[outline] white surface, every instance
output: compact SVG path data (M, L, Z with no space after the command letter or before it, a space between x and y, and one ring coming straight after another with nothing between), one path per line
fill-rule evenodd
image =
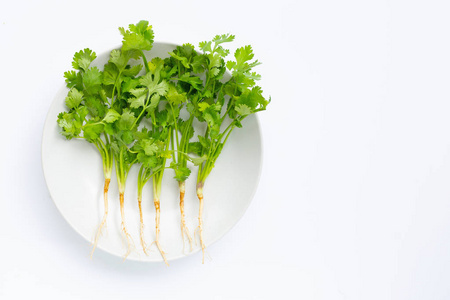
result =
M0 250L0 299L22 299L39 295L51 299L368 299L449 299L450 261L450 88L450 53L448 1L257 1L229 1L225 4L208 1L142 1L127 5L122 1L38 1L18 1L0 3L0 36L2 40L0 78L2 113L0 123L2 130L0 233L3 241ZM263 65L259 67L264 91L274 99L267 112L260 115L264 147L264 161L261 183L253 201L243 218L225 237L209 248L210 261L201 266L201 253L174 262L170 267L126 262L101 252L92 260L88 259L89 244L76 234L59 214L46 189L40 162L40 143L45 116L67 70L74 52L86 46L102 53L121 39L116 28L146 18L155 26L156 38L166 41L182 39L192 43L210 38L217 33L230 32L237 35L236 44L251 43Z
M74 139L70 141L63 137L56 121L59 113L67 110L65 105L68 89L62 84L54 99L47 115L43 131L42 154L42 162L45 179L50 194L61 214L74 229L89 242L93 241L104 212L103 188L104 182L101 157L93 144ZM262 165L262 154L261 135L256 115L251 115L244 120L242 129L233 130L232 136L225 145L210 177L206 180L204 190L204 207L202 215L204 224L203 241L208 248L230 230L241 218L250 204L258 186ZM187 238L183 244L180 225L179 189L172 170L168 169L164 173L161 190L160 243L168 261L191 255L201 250L197 232L196 239L191 252ZM140 242L140 218L137 200L137 177L139 165L131 168L126 183L124 207L125 223L133 242L132 252L126 258L134 261L163 262L163 258L154 244L146 256ZM121 220L117 179L114 170L109 191L107 229L99 240L97 248L123 258L128 249L121 228ZM194 232L198 226L199 202L196 193L196 177L197 167L187 164L193 173L186 182L185 209L185 221L194 239ZM143 188L142 211L144 222L144 239L148 247L155 239L155 211L152 195L152 180ZM165 58L176 47L172 44L156 42L147 57L148 61L155 57ZM101 69L109 61L110 51L99 53L93 64ZM204 132L205 127L198 122L194 122L195 133Z

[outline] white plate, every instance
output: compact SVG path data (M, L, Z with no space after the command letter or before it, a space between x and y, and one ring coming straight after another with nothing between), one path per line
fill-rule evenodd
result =
M76 232L87 240L92 242L103 214L103 176L101 158L95 146L83 140L66 140L61 134L56 122L58 113L66 110L64 103L68 90L64 85L57 94L49 110L43 131L42 150L42 162L45 179L51 196L59 211ZM262 159L261 136L258 121L254 114L244 120L242 129L237 128L233 131L204 187L204 240L207 247L218 240L234 226L242 216L251 202L258 184L261 170ZM178 184L173 178L173 171L169 169L165 171L162 185L161 204L160 243L169 261L201 251L198 241L190 253L187 241L184 249L180 226L179 195ZM131 260L159 262L163 259L153 244L149 256L144 255L139 242L139 217L137 201L137 176L138 166L133 166L129 173L125 193L125 217L128 230L134 240L135 248L127 258ZM119 196L114 169L109 192L109 212L106 231L100 239L96 251L102 250L122 258L126 252L126 246L120 228ZM190 165L192 172L186 183L185 210L187 225L192 235L198 224L198 202L195 189L197 168ZM143 189L143 209L145 228L145 238L148 245L155 239L155 212L152 196L152 186L151 179ZM171 44L155 43L149 57L165 57L175 46ZM93 65L102 67L110 57L108 52L98 56Z

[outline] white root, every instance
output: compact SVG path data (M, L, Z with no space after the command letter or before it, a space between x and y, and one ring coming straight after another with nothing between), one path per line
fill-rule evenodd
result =
M90 256L92 258L100 237L103 233L103 229L106 229L106 224L108 212L108 193L110 181L110 178L105 178L104 187L104 214L101 222L99 226L93 243L93 247Z

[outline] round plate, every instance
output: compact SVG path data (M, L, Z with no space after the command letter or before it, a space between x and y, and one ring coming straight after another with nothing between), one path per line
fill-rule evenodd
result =
M45 179L51 196L60 213L73 228L77 232L88 241L93 241L104 211L103 202L103 186L104 182L101 157L94 145L82 140L67 140L60 133L60 129L57 125L57 115L66 109L64 102L68 90L64 85L57 94L49 110L43 131L42 148L42 162ZM252 114L243 121L243 128L235 128L216 163L215 167L206 181L204 189L204 240L207 247L218 240L234 226L242 216L251 202L259 181L262 159L261 135L257 117ZM181 234L178 184L173 178L174 174L171 169L166 169L162 183L161 204L160 243L169 261L201 251L199 243L190 251L188 241L183 242ZM162 258L155 245L150 248L149 255L145 255L139 241L139 216L137 198L137 180L138 166L132 166L127 180L125 194L125 210L126 226L134 241L134 249L127 258L131 260L161 262ZM109 212L106 230L99 240L97 248L122 258L126 252L126 244L120 229L121 221L119 207L119 196L114 169L109 191ZM196 196L196 187L197 167L190 165L192 172L186 183L185 208L186 222L192 236L198 225L198 200ZM142 205L145 228L145 239L148 246L155 238L155 212L152 195L152 184L151 179L144 188ZM155 43L148 59L156 56L165 57L174 49L175 44ZM109 58L109 52L99 55L92 65L102 68Z

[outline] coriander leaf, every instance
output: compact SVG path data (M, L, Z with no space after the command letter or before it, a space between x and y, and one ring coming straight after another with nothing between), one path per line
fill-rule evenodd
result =
M104 125L101 123L91 123L89 122L84 126L83 131L83 137L89 141L92 142L98 138L99 138L104 129Z
M232 75L239 86L242 88L253 86L255 84L255 80L259 80L261 76L254 72L250 72L252 68L260 64L257 60L253 62L249 62L254 56L253 51L250 45L239 48L236 50L234 55L237 61L228 61L226 64L227 68L232 71Z
M187 180L191 172L191 171L189 168L185 167L173 166L173 167L175 174L174 178L178 181L182 182Z
M134 97L128 99L131 108L136 108L143 107L145 104L147 97L147 89L143 88L138 88L130 90L130 92Z
M170 104L175 106L180 104L186 101L186 93L178 93L178 92L175 85L172 82L171 84L170 82L168 91L166 97L166 98Z
M242 116L246 116L252 113L252 111L250 107L245 104L240 104L235 107L236 112Z
M209 139L207 139L204 137L199 135L198 138L198 140L201 145L203 149L209 149L211 143ZM190 144L191 146L191 143Z
M128 76L133 77L137 76L142 69L143 66L139 64L131 67L127 67L123 70L122 74L125 76Z
M89 114L93 117L98 117L102 118L105 114L106 110L106 106L105 105L102 101L102 99L97 96L92 96L92 95L86 97L84 102L89 111Z
M77 70L82 70L86 71L89 67L92 61L96 58L96 53L91 50L87 48L85 49L75 53L72 64L73 68Z
M256 86L257 87L254 87L250 90L245 90L237 99L235 103L236 107L242 104L244 104L250 108L251 110L255 110L259 106L263 106L265 107L268 103L268 102L262 95L262 91L260 87Z
M119 31L123 35L122 50L124 51L133 50L151 50L153 44L154 34L151 26L148 25L148 21L141 21L136 24L137 25L129 24L129 30L126 30L120 26Z
M88 112L87 108L85 106L81 106L69 113L68 112L60 113L57 120L59 127L61 127L63 131L60 133L70 140L75 137L78 137L81 132L82 125Z
M196 166L200 165L201 164L205 161L207 160L207 155L203 155L203 156L196 158L194 158L190 157L189 160Z
M145 155L149 156L154 155L159 151L160 151L160 149L157 143L152 139L143 139L141 143L143 151L144 151Z
M170 151L162 151L159 153L159 157L169 159L172 157L172 152Z
M184 67L188 69L190 68L190 64L188 63L188 59L185 57L178 56L178 55L173 52L169 52L170 55L174 58L182 63Z
M134 137L132 131L130 130L125 130L124 132L123 130L121 137L123 142L128 145L129 144L133 142L134 141Z
M118 70L122 70L126 67L129 60L129 57L124 54L127 52L116 49L115 49L111 51L110 56L109 62L113 63L117 68Z
M104 118L103 119L104 122L108 123L112 123L119 119L121 116L118 112L113 109L109 109Z
M62 130L61 134L67 138L69 140L79 135L81 131L81 124L79 124L73 117L73 113L69 113L65 112L60 114L59 113L57 122L59 127L63 129Z
M119 71L116 66L112 63L108 63L104 65L103 76L103 84L108 85L115 85L116 83L116 81L119 76Z
M228 49L224 49L222 46L218 46L215 50L215 54L216 53L222 57L226 57L229 53L229 50Z
M150 99L150 103L147 108L148 111L151 112L155 110L157 108L160 101L160 96L158 94L154 94Z
M131 130L136 119L136 118L132 112L127 108L126 110L125 108L119 120L118 121L117 128L120 130Z
M83 75L83 84L85 89L88 94L94 94L100 91L103 79L102 78L102 73L97 67L93 67L88 69L87 69L85 73Z
M158 164L158 158L155 156L149 156L144 154L146 153L138 153L137 156L138 161L143 164L148 168L153 168L157 166Z
M204 55L198 55L193 58L192 67L194 73L203 73L204 71L207 67L207 57Z
M169 86L168 85L167 81L164 80L158 83L158 80L159 76L155 76L150 72L145 75L139 80L139 83L144 86L148 89L148 93L151 95L155 93L159 95L160 96L165 96L168 91Z
M68 108L71 109L76 108L81 104L84 95L83 92L79 91L75 88L73 88L68 92L68 96L65 99L65 103Z
M64 74L66 85L69 89L70 88L74 87L80 90L84 89L83 88L82 79L81 73L73 70L65 72L64 73Z
M195 89L198 90L202 90L203 88L203 82L199 77L195 76L190 76L189 73L185 73L177 80L188 83Z
M199 48L204 52L212 52L212 51L211 47L212 43L211 41L203 41L205 42L200 42L199 44Z
M221 35L216 35L213 39L212 41L215 42L216 45L227 42L231 42L235 39L235 35L227 34L223 34Z
M209 104L205 102L202 102L198 104L199 110L200 111L202 112L209 107L211 106Z
M139 80L135 78L128 77L124 77L123 79L122 88L122 93L130 92L132 90L136 88L139 84Z
M203 145L199 142L190 142L188 145L188 153L193 153L199 156L200 156L203 150Z

